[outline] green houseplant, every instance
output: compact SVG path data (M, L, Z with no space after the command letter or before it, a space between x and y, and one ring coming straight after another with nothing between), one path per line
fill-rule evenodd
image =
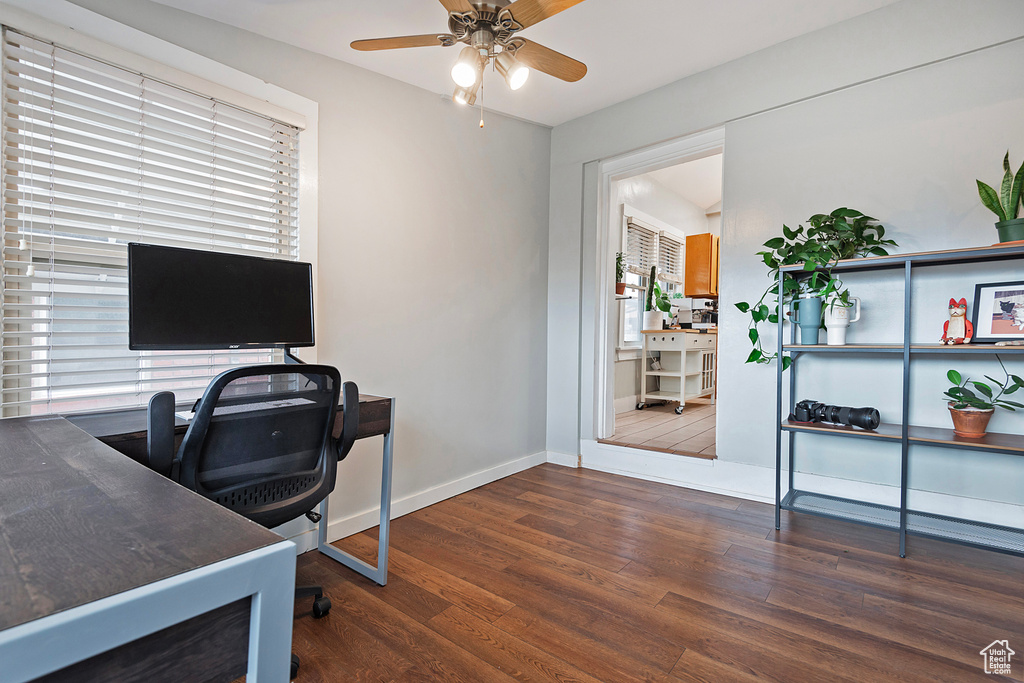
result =
M1000 242L1007 242L1024 240L1024 218L1020 217L1020 210L1022 202L1022 189L1024 189L1024 163L1015 174L1011 171L1008 151L1003 162L1004 174L999 192L980 180L976 181L982 203L996 215L998 220L995 225L998 232Z
M751 320L748 326L748 336L754 348L746 359L747 363L769 364L778 357L777 353L767 353L763 347L758 326L763 322L777 324L781 306L790 305L801 298L817 297L831 305L851 306L850 294L841 280L833 276L832 269L839 260L872 255L883 256L888 254L887 247L897 246L895 241L885 238L885 229L873 218L853 209L841 207L828 214L817 214L807 219L808 227L800 225L794 230L783 224L783 234L765 242L766 251L757 252L768 269L773 282L755 303L739 302L734 305L742 312L750 314ZM803 264L803 272L800 277L779 271L781 266ZM791 359L782 357L783 369L790 367ZM782 289L781 302L779 295L780 281Z
M971 438L979 438L984 436L988 424L997 406L1012 412L1019 408L1024 409L1024 404L1003 398L1024 386L1024 379L1016 375L1009 374L998 355L997 359L1006 377L1001 381L986 375L986 377L993 385L963 377L958 371L950 369L946 376L953 386L946 390L943 395L947 400L956 435Z
M652 266L649 278L646 300L643 329L648 330L659 330L663 328L664 314L671 310L671 304L666 292L662 291L656 280L656 266Z
M625 292L624 273L625 275L624 252L617 252L615 261L616 271L616 295L623 295Z

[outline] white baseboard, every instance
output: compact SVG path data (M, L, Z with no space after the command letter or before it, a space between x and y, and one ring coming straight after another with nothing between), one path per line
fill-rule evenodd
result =
M614 399L614 413L617 414L623 413L631 410L635 410L636 406L639 402L639 396L634 395L632 396L627 396Z
M466 476L392 501L390 516L394 519L505 477L541 464L548 462L548 453L543 451L501 464ZM379 525L380 507L376 507L340 519L330 520L327 536L331 542ZM298 544L303 540L300 536L289 538ZM311 549L316 547L315 533L313 537Z
M572 468L576 468L580 467L580 456L571 454L548 451L546 453L546 462Z
M287 538L296 544L296 554L302 554L316 549L318 544L317 533L315 528Z
M757 466L669 454L601 443L591 440L585 440L581 442L582 450L581 467L715 493L764 502L774 502L774 470Z
M584 440L581 444L581 467L761 502L774 503L775 487L775 468L717 460L710 460L660 453ZM965 518L1005 526L1024 528L1024 506L1015 504L912 489L909 493L909 507L914 510ZM899 505L900 489L895 486L801 473L796 471L796 488L836 496L895 506ZM788 490L788 477L783 473L783 496Z

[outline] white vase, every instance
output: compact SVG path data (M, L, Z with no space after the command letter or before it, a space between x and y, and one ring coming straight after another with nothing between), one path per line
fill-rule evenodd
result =
M859 321L861 313L861 300L856 297L851 297L852 306L843 306L835 300L831 300L826 304L824 314L824 321L827 332L827 344L831 346L842 346L846 344L846 334L850 324Z
M651 311L645 311L643 319L643 330L663 330L664 312L660 310L653 310Z

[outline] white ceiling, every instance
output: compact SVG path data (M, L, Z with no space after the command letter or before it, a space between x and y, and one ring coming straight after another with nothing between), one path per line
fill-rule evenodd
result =
M644 174L644 176L661 184L701 208L706 210L722 201L723 154L716 154L706 157Z
M566 83L542 73L533 73L523 89L511 93L497 74L489 71L485 79L484 107L546 125L556 125L778 43L896 2L887 0L588 0L523 31L523 36L584 62L590 67L587 76L577 83ZM445 8L436 0L156 0L164 4L348 62L437 93L451 94L453 86L449 73L461 45L451 48L433 47L360 53L348 46L356 39L448 32Z

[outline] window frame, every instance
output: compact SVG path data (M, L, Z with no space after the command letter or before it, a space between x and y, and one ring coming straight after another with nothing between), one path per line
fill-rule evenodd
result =
M312 263L314 284L317 277L317 148L318 106L315 102L157 38L128 27L62 0L16 0L0 7L0 23L16 31L113 65L240 108L299 127L298 144L299 167L297 212L298 260ZM316 346L296 352L304 361L317 362ZM316 338L323 339L319 329L322 324L318 316ZM47 20L32 11L47 11Z
M654 256L654 264L660 263L661 236L666 235L673 241L679 244L679 256L682 266L682 277L685 277L685 234L680 230L625 203L621 207L621 218L620 251L626 253L628 240L628 227L631 222L641 227L656 233ZM625 330L626 302L620 299L617 314L617 341L616 350L620 361L633 356L638 358L643 346L642 336L636 340L625 340ZM638 309L638 327L642 330L643 306L649 285L649 276L638 275L640 281L639 285L626 284L627 292L636 292L639 304ZM663 288L671 294L684 291L682 284L662 281Z

